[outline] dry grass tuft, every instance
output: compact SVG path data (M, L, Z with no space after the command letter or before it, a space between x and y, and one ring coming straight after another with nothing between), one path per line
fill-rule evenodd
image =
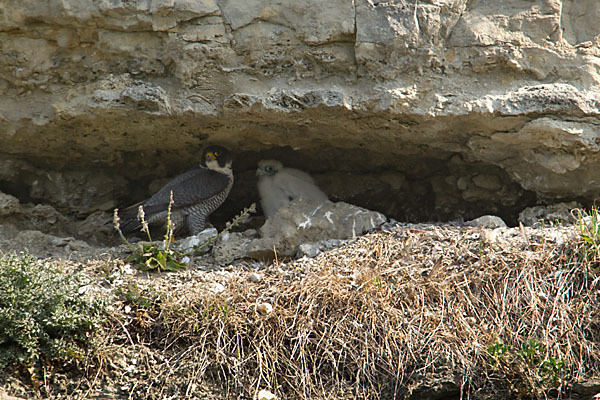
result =
M107 300L110 309L96 339L95 354L86 361L88 369L43 377L47 393L66 398L128 398L251 399L263 388L277 394L279 399L416 398L468 397L473 398L542 398L569 395L574 383L600 377L600 276L597 269L597 249L581 239L576 228L486 230L428 225L404 225L358 238L333 251L308 259L270 265L260 270L262 280L252 276L256 271L249 267L208 272L192 269L171 274L152 274L135 271L117 260L73 265L76 272L93 276L90 295ZM7 370L0 373L12 393L30 397L39 395Z
M425 386L443 388L451 393L487 398L495 392L533 398L556 395L569 390L569 384L600 374L600 310L598 306L600 282L597 272L578 256L580 243L572 229L483 231L477 229L425 226L421 229L399 228L360 237L343 247L311 259L270 266L258 284L248 279L249 272L232 271L225 282L226 290L216 294L202 288L205 282L188 281L175 292L170 285L154 283L141 298L150 299L143 307L128 299L135 308L125 325L121 320L114 328L121 347L160 349L163 358L151 362L151 384L140 382L136 392L152 399L175 393L193 397L198 386L210 381L221 398L251 398L264 387L284 398L338 399L343 398L403 398ZM260 305L266 302L274 308L271 312Z

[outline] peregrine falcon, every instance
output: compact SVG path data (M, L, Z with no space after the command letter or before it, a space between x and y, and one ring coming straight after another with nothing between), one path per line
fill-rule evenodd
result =
M173 194L173 203L171 211L171 219L175 224L177 231L184 227L193 235L203 230L208 216L222 204L227 197L233 184L232 162L228 150L220 146L208 146L203 152L200 166L192 169L176 177L169 182L150 198L140 203L131 206L124 210L119 216L122 222L121 228L124 233L129 233L141 228L141 222L137 217L139 205L143 206L146 220L149 224L166 223L171 190Z
M297 198L302 198L320 203L329 200L327 196L321 189L317 187L310 175L298 169L288 168L284 167L281 162L274 160L263 160L258 163L258 168L256 173L258 177L258 189L264 214L268 218L272 217L277 211L280 208Z

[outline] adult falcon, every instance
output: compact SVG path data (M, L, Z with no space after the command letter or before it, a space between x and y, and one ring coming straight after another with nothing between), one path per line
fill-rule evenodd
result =
M121 230L126 234L140 229L142 225L138 217L139 205L143 206L146 221L150 224L166 224L171 192L173 193L173 204L171 210L171 219L175 224L177 232L184 227L193 235L197 234L204 229L208 216L220 206L226 199L233 184L232 162L228 150L221 146L209 146L203 150L200 166L187 171L171 180L149 199L129 207L119 214L121 221Z

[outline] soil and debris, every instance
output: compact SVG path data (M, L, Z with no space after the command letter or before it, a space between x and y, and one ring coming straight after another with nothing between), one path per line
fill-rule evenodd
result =
M600 375L600 277L596 258L590 258L576 225L492 229L461 224L407 224L392 222L364 235L338 242L339 248L325 249L312 258L239 261L225 266L203 264L202 257L195 259L191 268L174 273L140 272L122 260L126 252L122 246L96 251L93 259L61 260L64 269L85 275L92 284L86 294L107 303L107 318L97 328L96 343L78 370L45 365L35 386L23 371L4 368L0 374L3 391L19 398L127 398L254 399L269 392L279 399L331 399L368 398L372 399L529 398L559 397L590 398L600 391L597 380Z

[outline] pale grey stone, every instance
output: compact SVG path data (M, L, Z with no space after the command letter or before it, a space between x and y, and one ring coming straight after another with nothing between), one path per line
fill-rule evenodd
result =
M212 238L218 235L217 229L212 227L205 229L196 235L189 236L179 241L177 245L180 251L185 252L193 251L194 247L202 245L208 242ZM205 249L209 251L209 248Z
M305 256L311 258L315 257L323 251L327 251L340 246L344 241L340 240L332 239L327 239L317 242L307 243L303 243L298 246L298 250L296 254L297 257L301 257Z
M264 277L264 275L263 274L255 273L251 273L248 277L249 280L254 283L259 283L263 281Z
M222 293L226 291L226 287L222 284L217 282L213 282L210 286L210 291L215 294L218 294Z
M251 254L271 253L274 248L281 255L294 255L302 244L318 242L333 239L348 239L365 233L379 226L385 222L386 218L383 214L345 203L326 201L322 203L316 203L299 198L278 210L274 216L268 219L260 229L261 238L253 240L249 249ZM308 249L311 254L315 252L314 248Z
M233 262L233 261L247 257L252 239L245 237L243 233L236 232L223 235L215 242L211 253L216 263L221 265L225 265Z
M304 243L299 245L297 255L300 257L307 256L305 257L313 258L317 256L321 251L319 244L320 243Z
M5 216L17 213L21 211L21 207L19 201L16 197L0 192L0 216Z
M480 174L472 177L472 182L477 186L485 189L492 190L497 190L501 189L502 183L499 177L495 175L489 174Z
M491 215L485 215L470 221L466 222L465 225L492 229L499 228L506 228L507 226L506 224L500 217Z
M330 201L318 204L300 198L283 207L259 229L260 238L254 238L246 234L237 232L223 235L217 240L212 251L213 257L216 263L223 265L245 257L256 258L273 257L275 253L279 256L309 255L314 256L323 251L329 250L338 246L342 243L342 239L347 239L360 235L381 225L387 220L383 214L345 203L334 203Z

